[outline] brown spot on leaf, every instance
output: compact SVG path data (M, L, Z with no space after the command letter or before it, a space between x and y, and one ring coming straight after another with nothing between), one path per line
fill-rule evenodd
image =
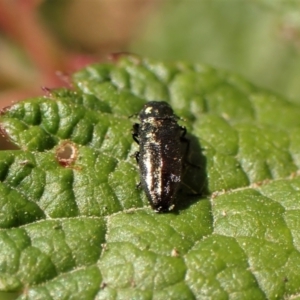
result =
M60 164L61 165L65 167L69 167L73 165L77 158L78 154L78 152L77 145L73 143L70 141L64 141L57 147L56 152L56 157L58 161Z

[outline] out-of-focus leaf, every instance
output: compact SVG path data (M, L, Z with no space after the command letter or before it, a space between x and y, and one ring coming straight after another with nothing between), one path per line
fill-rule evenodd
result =
M161 60L177 60L182 59L196 62L201 61L218 68L223 68L241 74L256 84L265 87L285 96L291 97L295 102L299 103L300 95L299 81L300 49L300 20L299 16L300 2L293 0L250 0L242 1L238 0L228 1L213 0L209 1L165 1L165 2L141 30L139 37L132 43L131 52L140 53Z

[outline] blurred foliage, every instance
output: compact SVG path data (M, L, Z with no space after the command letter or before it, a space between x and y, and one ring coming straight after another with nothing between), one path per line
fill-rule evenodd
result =
M172 1L164 1L164 6L152 19L147 25L140 37L133 44L131 48L133 52L160 59L174 60L181 59L197 62L204 62L214 66L224 68L246 76L254 83L272 90L300 102L300 87L298 83L300 62L300 34L299 1L243 1L239 0L223 1L218 0L206 1Z
M78 0L31 0L15 2L4 1L0 2L0 54L2 59L0 63L0 87L1 91L22 89L20 93L9 95L0 94L0 106L4 106L4 102L19 100L40 94L40 86L55 87L65 85L55 74L56 70L69 74L91 62L104 60L110 52L127 51L161 60L183 60L193 62L201 62L241 74L254 83L288 97L300 103L300 88L298 81L300 66L300 23L299 12L300 2L295 0L202 0L198 1L190 0L181 1L177 0L90 0L85 2ZM23 93L25 86L28 93Z

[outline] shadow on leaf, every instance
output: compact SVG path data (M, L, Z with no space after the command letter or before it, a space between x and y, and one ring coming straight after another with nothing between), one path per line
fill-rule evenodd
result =
M194 203L199 201L208 194L208 180L206 170L206 157L203 155L201 146L199 142L198 138L190 134L187 134L187 138L190 143L189 152L186 156L186 163L183 169L182 183L180 191L178 192L176 205L174 211L175 213L179 211L187 208Z

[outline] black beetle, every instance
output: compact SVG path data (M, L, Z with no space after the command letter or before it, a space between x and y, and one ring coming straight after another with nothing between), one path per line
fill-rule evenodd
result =
M136 158L139 165L141 181L141 185L145 192L153 209L158 212L165 212L173 209L177 191L181 183L183 159L182 142L188 143L188 140L184 137L186 133L186 129L177 123L178 117L174 114L172 109L169 104L165 102L152 101L147 103L139 113L140 124L134 124L133 129L133 138L139 145L139 152L136 152Z

